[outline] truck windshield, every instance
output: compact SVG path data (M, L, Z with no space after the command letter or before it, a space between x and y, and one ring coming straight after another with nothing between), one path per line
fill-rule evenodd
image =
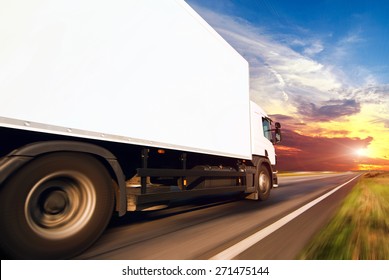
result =
M262 120L264 136L270 141L272 141L271 127L271 123L269 119L263 118Z

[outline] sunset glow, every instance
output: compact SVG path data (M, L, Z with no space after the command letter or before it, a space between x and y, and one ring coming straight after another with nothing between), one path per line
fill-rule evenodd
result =
M235 0L221 1L189 0L188 3L227 41L250 63L250 91L251 99L262 107L274 120L282 123L283 142L276 146L279 170L333 170L337 171L358 170L389 170L389 57L388 38L389 30L388 3L363 0L354 2L336 1L294 1L282 0L278 1L258 0L239 1ZM327 12L323 18L323 11Z
M368 149L364 148L359 148L361 149L357 149L355 152L358 156L363 157L368 155Z

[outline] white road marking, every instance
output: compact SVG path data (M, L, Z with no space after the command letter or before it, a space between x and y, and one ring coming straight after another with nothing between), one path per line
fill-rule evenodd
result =
M357 176L333 189L327 193L314 200L291 213L277 221L265 228L257 232L223 251L210 258L212 260L230 260L234 258L252 246L260 241L280 228L315 205L329 196L355 179L362 175L361 174L357 175Z

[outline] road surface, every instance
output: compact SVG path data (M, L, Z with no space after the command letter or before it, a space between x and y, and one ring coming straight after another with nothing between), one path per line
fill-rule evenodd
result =
M345 173L293 176L280 178L280 186L272 190L271 197L264 202L245 200L239 200L234 196L226 196L210 197L194 200L177 202L169 208L151 212L130 213L119 220L113 221L100 239L89 249L77 257L77 259L117 259L121 260L142 259L154 260L187 259L294 259L303 247L322 226L329 220L358 179L353 179L359 174L349 172Z

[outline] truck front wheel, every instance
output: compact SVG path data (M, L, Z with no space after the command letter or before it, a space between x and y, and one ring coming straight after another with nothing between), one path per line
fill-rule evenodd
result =
M263 165L257 166L257 170L255 176L255 184L258 194L258 199L263 201L269 198L271 187L271 182L272 182L269 171L266 167L266 166L262 164Z
M114 201L114 196L111 178L105 167L96 159L90 155L75 153L55 153L42 156L35 159L21 169L10 178L0 190L0 242L1 250L8 256L19 259L39 259L68 258L79 253L88 247L98 238L105 228L112 214Z

